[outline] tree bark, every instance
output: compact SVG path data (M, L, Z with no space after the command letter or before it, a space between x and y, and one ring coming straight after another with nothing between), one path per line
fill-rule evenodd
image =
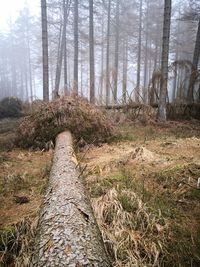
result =
M41 0L41 6L42 24L42 42L43 60L43 100L45 101L49 101L49 74L48 55L48 39L47 20L47 13L46 0Z
M120 27L119 18L119 10L120 2L121 1L117 0L116 7L116 14L115 31L115 48L114 71L114 94L113 99L114 97L114 103L117 104L117 100L118 84L118 73L119 57L119 25Z
M139 102L140 86L140 81L141 65L141 46L142 30L142 12L143 0L140 0L140 4L139 21L139 28L138 45L138 51L137 68L137 77L136 92L135 96L136 98L136 102Z
M146 27L145 40L145 53L144 58L145 56L144 67L144 76L143 93L143 98L145 105L147 102L147 86L148 74L147 76L148 70L148 49L149 33L149 1L147 1L146 4L146 22L145 29Z
M194 101L194 87L197 76L197 72L199 59L200 55L200 20L199 18L198 28L196 38L195 47L193 57L193 61L192 72L190 78L189 88L187 97L188 101L188 103L193 103Z
M110 22L111 6L111 0L109 0L108 5L108 9L107 26L107 46L106 51L107 49L106 54L106 105L108 105L110 101L110 64L109 66L110 62L110 54L109 56L110 48Z
M55 85L54 94L54 98L55 98L59 95L59 91L61 75L63 59L63 55L64 57L64 88L65 92L63 93L67 94L66 91L66 51L66 30L68 14L69 5L69 1L63 0L63 27L61 31L62 33L62 37L60 33L60 37L60 39L58 49L58 55L56 72Z
M39 267L66 266L70 267L89 266L107 267L111 265L107 257L100 232L95 221L91 207L77 170L76 160L72 146L72 138L70 132L66 131L58 135L56 142L55 154L47 192L45 198L38 226L38 234L36 242L36 252L33 257L31 267L35 266Z
M125 37L125 39L123 41L123 73L122 90L122 98L123 104L126 104L127 90L127 76L128 60L128 44L127 37Z
M95 72L94 55L94 30L93 13L93 0L89 0L89 38L90 62L90 102L94 104L95 102Z
M78 65L79 47L79 43L78 26L78 19L79 15L78 8L78 0L74 0L74 76L73 91L74 95L78 95Z
M103 103L103 97L104 81L104 15L103 17L104 12L102 12L102 20L101 31L102 37L101 35L102 40L101 51L101 71L100 84L100 88L99 99L101 106Z
M66 33L67 20L69 13L70 6L71 4L71 0L69 3L69 0L63 0L64 16L64 25L65 29L63 35L64 33L64 41L63 39L64 45L63 44L64 54L64 95L69 95L68 84L68 77L67 70L68 72L67 65L67 50Z
M158 115L157 113L158 120L165 122L167 118L166 115L166 103L167 93L168 73L168 68L169 48L170 31L171 17L171 0L165 0L164 15L163 34L162 53L161 71L162 75L162 80L160 90L160 96L159 100Z

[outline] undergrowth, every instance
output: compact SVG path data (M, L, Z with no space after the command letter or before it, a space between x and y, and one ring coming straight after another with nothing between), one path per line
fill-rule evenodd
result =
M197 178L200 174L200 165L191 164L187 165L179 166L149 174L147 179L139 179L131 168L126 167L104 177L99 177L94 180L85 180L86 184L92 198L93 208L105 242L108 252L113 260L113 266L121 267L128 266L199 266L200 262L199 246L200 244L199 232L200 234L199 206L193 206L199 201L200 191L195 188ZM186 183L190 174L189 185Z

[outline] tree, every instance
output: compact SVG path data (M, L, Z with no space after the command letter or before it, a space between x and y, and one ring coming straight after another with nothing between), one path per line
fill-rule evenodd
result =
M93 13L93 0L89 0L89 38L90 62L90 101L91 103L95 103L95 79L94 54L94 30Z
M191 72L189 87L188 94L187 99L188 97L188 102L190 103L194 102L194 87L197 75L198 68L198 64L200 55L200 17L199 19L197 33L196 37L194 53L193 52L192 70L192 74Z
M110 100L110 65L109 67L110 63L110 54L109 56L110 48L110 22L111 6L111 0L109 0L108 5L107 23L107 39L106 56L106 105L108 105Z
M169 50L170 31L171 17L171 0L165 0L164 13L163 33L162 50L162 57L161 66L162 80L160 88L160 92L159 103L158 112L157 116L159 120L165 122L167 118L166 117L166 100L167 94L168 74L168 70Z
M41 5L42 23L42 42L43 60L43 100L45 101L49 101L49 74L48 55L48 39L47 20L47 11L46 0L41 0Z
M117 0L116 7L116 14L115 31L115 53L114 70L114 102L116 105L117 101L117 96L118 86L117 87L118 80L118 73L119 57L119 10L120 0Z
M74 0L74 78L73 89L73 93L76 95L78 95L78 67L79 49L79 42L78 25L78 19L79 15L78 4L78 0Z
M63 27L60 27L60 32L58 48L58 54L56 72L55 84L54 95L55 99L58 95L60 83L62 69L63 55L64 57L64 84L65 94L68 94L66 93L67 87L67 71L66 52L66 30L68 13L69 5L69 0L63 0L62 6L63 8ZM62 31L62 35L61 33Z
M137 68L137 76L136 93L136 101L139 102L140 88L140 83L141 67L141 51L142 35L142 12L143 0L140 0L140 4L139 19L139 27L138 44L138 51Z

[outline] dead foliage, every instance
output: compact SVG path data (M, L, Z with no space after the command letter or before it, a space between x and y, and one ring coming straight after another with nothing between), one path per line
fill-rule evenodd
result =
M81 98L71 98L61 98L49 103L43 103L36 108L31 115L24 118L17 130L17 136L16 143L20 146L25 148L32 147L46 148L47 144L53 141L54 142L57 134L67 129L71 131L78 142L82 145L89 143L97 143L106 141L113 133L113 127L111 122L102 111Z
M106 246L109 253L113 259L114 265L115 266L161 266L164 259L164 255L166 254L165 241L167 237L168 229L167 221L163 217L160 211L153 213L137 194L127 189L120 192L113 188L107 192L104 196L93 200L93 207L97 221L101 229Z

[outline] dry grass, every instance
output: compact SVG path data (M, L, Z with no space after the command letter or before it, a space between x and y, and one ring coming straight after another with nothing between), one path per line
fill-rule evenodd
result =
M18 124L17 120L10 119L0 120L0 141L1 145L0 154L0 215L0 267L16 266L19 267L24 266L29 266L29 260L31 256L37 218L41 203L43 193L45 189L49 174L51 164L52 152L31 151L25 150L13 149L12 139L14 138L13 128L14 130ZM21 205L17 204L14 200L14 195L28 197L29 203Z
M107 192L104 196L93 200L93 206L94 212L101 229L108 252L111 254L114 261L114 266L161 266L162 264L164 255L166 254L165 241L168 231L168 226L160 211L156 214L153 213L135 192L127 189L120 192L113 188Z
M99 225L102 232L107 249L113 261L113 265L118 267L131 266L200 266L200 207L199 203L200 191L197 187L197 181L200 176L200 156L199 147L200 143L199 132L199 123L183 122L181 123L170 123L163 125L143 127L135 125L127 125L120 128L122 138L101 147L91 147L84 159L84 164L88 164L85 184L92 198L93 208ZM132 151L138 151L137 147L141 148L138 154Z

